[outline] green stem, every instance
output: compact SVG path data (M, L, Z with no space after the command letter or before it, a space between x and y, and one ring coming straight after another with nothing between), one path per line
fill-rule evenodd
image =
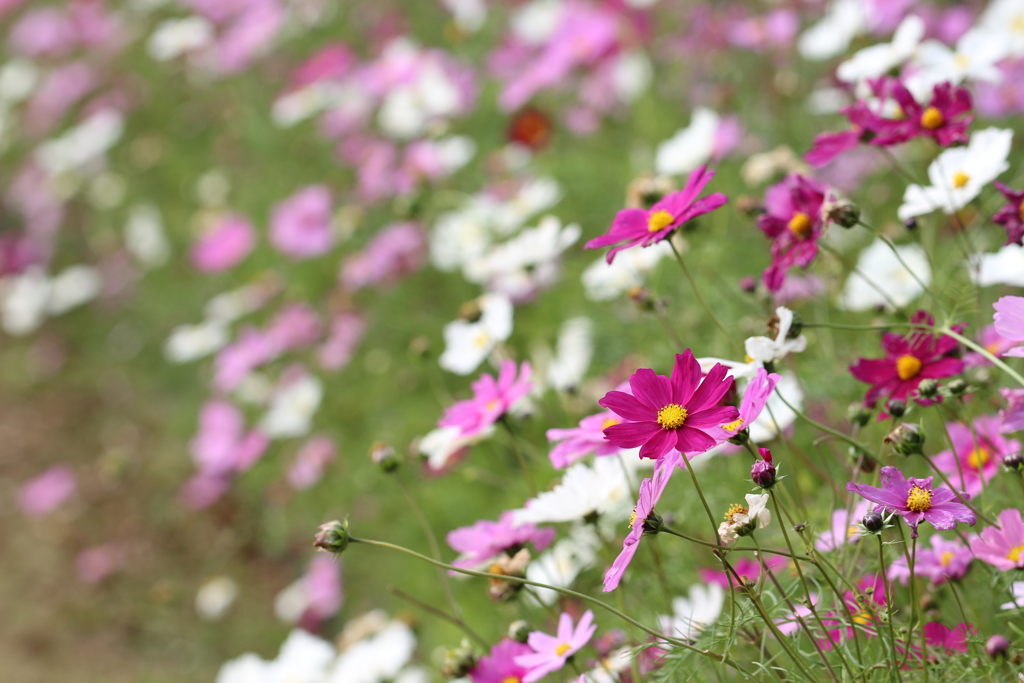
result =
M982 346L952 330L947 324L935 330L936 332L950 337L967 347L980 354L999 368L1009 375L1024 388L1024 378L1004 362L992 354Z
M715 518L711 511L697 480L696 476L691 463L686 454L681 451L680 452L686 465L686 468L691 478L697 492L700 500L705 510L711 525L713 535L717 542L719 547L722 545L718 532L718 527L715 522Z
M668 242L679 264L693 291L696 298L717 326L725 335L737 350L742 350L739 344L734 338L703 297L697 284L680 253L670 238Z
M398 597L415 605L427 612L458 627L462 630L479 645L486 650L491 646L478 634L468 626L464 620L421 601L407 594L393 586L387 586L387 590Z
M849 436L831 428L811 418L788 402L776 387L775 395L793 412L801 419L818 429L835 437L846 442L867 456L873 458L873 454L863 445Z
M893 602L893 596L891 592L891 585L887 576L884 557L884 548L880 533L877 537L879 550L880 572L882 576L885 595L888 619L888 625L892 664L890 671L890 681L892 672L895 671L898 681L902 682L902 677L896 651L896 644L895 633L893 623L893 614L892 610Z
M503 415L499 420L507 431L510 437L510 442L514 453L525 480L531 492L532 497L536 497L538 493L537 487L521 449L516 435L505 415Z

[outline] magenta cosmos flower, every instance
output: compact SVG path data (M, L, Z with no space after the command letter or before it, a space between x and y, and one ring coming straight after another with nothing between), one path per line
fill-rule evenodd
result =
M883 335L882 347L887 356L881 359L860 359L850 367L850 371L857 380L873 385L866 394L865 403L872 407L881 398L904 400L915 390L924 378L938 379L962 373L964 365L962 359L951 357L957 348L957 342L950 337L934 335L925 330L916 329L906 336L890 333ZM934 325L934 318L924 311L918 311L911 319L912 323ZM917 402L923 405L931 405L931 400L916 398ZM955 326L958 332L963 326Z
M1005 229L1007 233L1006 245L1013 244L1024 245L1024 190L1016 191L998 181L994 181L994 185L1005 197L1008 203L993 215L992 221Z
M1003 459L1007 456L1020 451L1021 447L1020 442L1006 439L1000 432L1001 422L996 416L980 416L969 426L958 422L946 424L954 450L944 450L935 456L935 465L939 470L947 473L950 480L954 485L958 485L974 497L981 492L985 483L995 476Z
M903 517L912 530L912 539L918 536L917 526L924 520L941 530L952 530L958 522L974 526L976 519L975 513L967 506L959 502L953 492L946 487L932 489L932 477L907 479L899 469L888 465L881 470L881 488L848 482L846 488L875 503L875 511L893 513ZM970 497L961 491L961 497L965 499Z
M583 614L575 628L569 614L563 612L560 617L556 637L537 631L529 633L527 644L533 652L515 657L515 663L528 669L528 673L522 679L522 683L533 683L550 673L561 669L565 666L567 659L588 643L596 631L593 612L589 610Z
M551 528L541 529L530 523L515 524L515 514L511 511L505 511L497 522L482 520L470 526L458 528L448 534L447 543L462 555L453 562L453 566L471 568L481 565L502 553L513 555L529 541L539 551L547 547L555 537L555 530Z
M765 213L757 218L758 227L772 241L771 248L772 264L764 272L762 278L767 288L773 292L781 290L787 271L796 266L805 268L811 265L818 253L817 241L823 233L824 225L821 215L826 188L815 180L796 174L791 174L782 181L768 188L765 194Z
M740 413L735 407L718 405L732 386L733 378L726 376L727 368L717 362L702 382L700 365L688 348L683 354L677 354L671 378L659 375L650 369L639 369L628 379L633 394L611 390L598 403L622 418L623 422L603 429L606 439L621 448L641 448L639 455L643 458L661 458L675 450L688 454L705 452L722 442L710 434L714 429L737 419Z
M1001 512L998 518L1000 527L988 527L982 531L979 538L971 539L971 549L977 558L1003 571L1015 569L1024 569L1024 523L1019 509L1008 509Z
M438 424L442 427L458 426L461 436L468 437L481 435L497 422L520 399L530 392L532 385L530 381L532 370L530 363L524 361L518 370L514 360L506 360L501 365L497 381L491 374L484 374L471 385L474 393L473 398L457 402L448 408Z
M603 592L609 592L617 588L626 569L631 562L637 550L641 537L646 533L656 533L647 523L672 474L679 465L681 458L677 453L671 453L657 464L653 478L644 479L640 486L639 499L630 520L631 529L624 541L622 550L604 577Z
M736 436L740 432L748 428L758 418L782 376L775 373L769 373L762 368L757 371L756 375L748 384L740 401L737 420L725 424L708 431L717 442L725 441Z
M966 144L968 139L967 129L974 118L968 114L972 107L971 96L967 90L945 83L934 86L932 99L927 106L918 103L906 87L897 81L891 85L891 95L901 107L904 116L899 119L884 120L871 144L881 146L888 146L904 142L917 137L932 137L942 148L954 144Z
M490 654L480 658L476 665L468 674L473 683L520 683L528 672L528 669L515 663L515 658L533 652L529 646L506 638L501 641L492 648Z
M549 442L556 444L549 455L552 465L557 469L563 469L591 453L598 457L614 455L620 452L620 448L606 440L603 430L612 425L618 424L622 421L610 411L603 412L583 418L576 428L561 429L557 428L547 430L546 435ZM630 393L629 382L622 382L615 390Z
M608 233L586 242L585 249L593 249L616 245L607 255L607 263L612 263L615 256L621 250L635 246L647 247L669 237L674 230L688 221L719 208L729 200L723 193L715 193L699 199L699 195L716 173L702 166L691 173L683 190L666 195L648 210L637 208L624 209L617 214Z

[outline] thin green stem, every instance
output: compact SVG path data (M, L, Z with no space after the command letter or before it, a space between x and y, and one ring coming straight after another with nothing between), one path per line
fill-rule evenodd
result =
M1024 388L1024 378L1009 366L991 353L982 346L952 330L947 324L935 330L936 332L950 337L967 347L980 354L1003 371L1009 375Z
M742 348L705 300L702 295L698 286L682 256L670 238L668 242L675 256L697 299L716 325L737 350L742 350Z
M700 500L705 510L712 528L713 535L717 542L719 547L721 546L721 540L718 533L718 527L715 522L715 518L711 511L698 482L691 463L686 454L680 451L686 465L687 470L698 494Z
M389 585L387 590L398 597L411 603L423 610L435 616L456 626L463 631L479 645L486 650L490 647L489 643L467 625L464 620L423 602L412 596L407 594L393 586Z
M902 676L896 650L896 642L893 621L893 596L891 592L891 585L887 576L884 555L884 548L880 534L876 536L878 541L880 570L884 586L888 620L888 626L892 665L890 669L890 681L892 672L895 672L898 681L902 682Z
M507 418L503 415L499 420L509 434L511 446L524 477L533 497L537 497L538 491L535 481L526 461L525 457L519 444L517 436Z
M820 430L844 441L869 457L873 457L873 454L862 444L851 437L814 420L788 402L776 387L775 394L782 402L785 405L801 419Z

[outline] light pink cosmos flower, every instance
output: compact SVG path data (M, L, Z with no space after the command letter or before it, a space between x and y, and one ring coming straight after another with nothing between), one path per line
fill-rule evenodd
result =
M242 330L235 342L221 349L214 360L214 372L213 385L216 390L222 392L229 392L235 389L253 370L276 357L278 350L267 334L253 327L249 327Z
M244 417L239 409L227 401L216 400L205 403L199 415L199 430L189 446L195 463L201 472L211 475L227 476L232 473L245 471L260 457L269 443L265 436L254 430L246 433Z
M126 560L124 548L117 543L109 543L91 547L80 552L76 559L76 568L79 578L86 583L95 584L124 567Z
M1012 508L1001 512L998 517L1000 527L988 527L982 531L979 538L971 539L971 550L978 559L991 565L1002 571L1009 571L1015 569L1024 569L1024 524L1020 510Z
M50 131L75 104L99 86L100 80L95 70L83 61L74 61L59 67L50 72L35 90L27 103L23 120L27 130L36 135L42 135Z
M714 171L707 170L706 166L701 166L691 173L683 190L666 195L648 210L637 208L627 208L617 214L608 233L586 242L585 249L593 249L616 245L607 255L607 263L612 263L615 256L621 250L636 246L647 247L668 238L675 229L692 219L720 208L729 200L723 193L715 193L699 199L700 194L715 175Z
M515 361L507 360L502 362L497 380L491 374L484 374L471 385L474 393L473 398L457 402L448 408L438 424L442 427L458 427L463 438L482 435L510 410L517 401L527 395L532 388L531 378L532 372L531 365L525 360L518 370Z
M221 71L228 74L240 72L247 68L256 57L264 52L283 27L286 16L284 7L276 0L261 0L251 3L245 12L226 27L219 38L215 47L216 62Z
M846 488L875 503L875 512L890 512L903 517L912 530L911 538L917 538L919 524L923 521L931 522L936 529L953 530L957 523L965 523L972 527L976 522L976 515L969 507L958 501L952 490L946 487L932 488L932 477L907 479L898 468L887 466L880 470L882 488L848 482ZM965 492L960 495L965 499L969 497Z
M917 551L914 570L915 575L926 577L934 585L939 585L949 580L959 580L964 577L974 557L972 550L958 539L948 540L936 534L930 538L931 549L922 548ZM902 556L891 564L887 573L890 580L898 580L906 586L911 575L906 557Z
M984 347L986 351L997 357L1001 357L1006 351L1017 345L1018 341L1004 338L997 332L994 325L990 325L983 328L977 336L978 343ZM963 358L965 369L990 365L990 361L978 352L969 351L964 354Z
M816 550L823 552L828 552L848 543L856 543L861 537L858 525L860 521L868 511L871 504L869 500L862 500L851 510L844 508L835 510L832 514L830 529L817 536L814 545Z
M1024 297L1004 296L993 304L995 310L994 319L994 326L998 334L1005 338L1019 343L1024 341ZM1013 357L1024 357L1024 345L1006 350L1003 355Z
M571 616L564 612L560 615L557 636L552 636L537 630L529 634L527 643L534 652L515 657L515 663L528 669L528 673L522 679L522 683L534 683L548 674L561 669L565 666L567 659L588 643L597 629L592 611L589 610L582 615L579 622L574 628Z
M266 337L275 355L308 347L318 340L321 334L321 328L319 316L307 303L298 302L285 305L277 312L265 330Z
M364 334L366 326L365 320L359 314L351 312L344 312L335 316L331 324L327 338L321 346L318 352L318 356L321 367L330 371L336 371L345 367L349 362Z
M306 593L308 607L299 620L299 625L318 625L323 621L335 615L340 609L343 603L343 592L339 566L334 555L317 553L312 559L302 579Z
M469 674L472 683L510 683L510 681L521 681L528 672L526 668L515 663L515 657L533 652L528 645L506 638L492 648L489 655L481 657Z
M190 254L193 265L202 272L221 272L231 269L245 259L255 247L256 233L248 219L238 214L229 214L218 219L210 227L193 245Z
M50 513L69 499L74 493L77 487L77 481L74 473L69 467L62 465L56 465L22 485L18 493L18 506L24 514L30 516L40 516Z
M727 35L729 42L735 46L758 52L776 48L782 48L789 47L792 43L800 24L799 17L796 12L788 9L779 9L762 16L752 17L735 22L729 27Z
M287 473L286 477L292 488L298 491L307 489L319 482L323 475L324 467L336 457L336 449L334 440L326 436L316 436L311 438L301 447Z
M946 424L954 450L944 450L934 456L935 467L946 473L952 483L959 486L972 496L978 495L983 489L984 484L997 474L1002 460L1007 456L1020 451L1022 445L1016 440L1009 440L1000 433L1001 422L996 416L980 416L969 426L956 422Z
M639 498L630 521L630 531L624 540L622 550L604 576L603 591L609 592L617 588L625 571L631 562L639 546L640 540L645 533L656 533L656 529L649 524L648 520L651 516L673 473L682 464L681 456L677 453L671 453L658 462L653 477L642 481L639 492Z
M688 454L705 452L722 442L714 436L716 429L737 419L740 412L734 407L717 405L733 385L733 377L727 377L727 368L717 362L702 382L701 366L688 348L683 354L677 354L671 378L655 374L651 369L639 369L628 379L633 394L617 391L608 392L598 403L623 419L621 424L609 426L604 430L607 440L622 448L641 447L640 458L662 458L674 449Z
M711 429L707 433L719 443L734 437L743 430L748 428L759 416L782 376L775 373L769 373L761 367L754 378L750 381L745 390L738 409L739 414L736 420Z
M13 52L29 58L60 58L67 55L76 48L78 42L75 27L66 13L53 7L45 7L26 11L12 27L8 39L8 44Z
M330 190L324 185L314 185L301 190L273 208L270 223L270 242L278 251L296 260L304 260L324 254L334 248L335 236L331 225L332 213L332 200Z
M456 567L471 568L482 565L496 556L503 553L514 555L516 551L527 543L531 543L539 551L544 550L555 537L556 531L552 528L540 529L530 523L516 525L514 511L505 511L497 522L482 520L470 526L458 528L449 533L446 540L450 547L460 553L460 557L451 564Z
M592 452L596 456L607 456L619 453L621 449L606 439L603 430L612 425L621 423L621 419L609 410L600 413L583 418L577 428L561 429L555 428L547 430L546 434L548 441L556 444L549 454L550 461L556 469L564 469Z
M1010 389L1002 388L999 393L1008 401L1008 406L1004 409L1000 409L999 414L999 418L1001 423L1000 432L1004 434L1012 433L1017 431L1024 430L1024 389Z
M382 229L366 246L363 251L346 258L340 277L341 283L347 288L356 290L369 285L390 284L417 271L426 260L426 240L423 230L419 224L409 222L390 225Z

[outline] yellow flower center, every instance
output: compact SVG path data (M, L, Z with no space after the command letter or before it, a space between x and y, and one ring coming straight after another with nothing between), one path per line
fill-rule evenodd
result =
M897 374L901 380L908 380L918 375L922 367L922 362L913 355L907 354L899 357L896 362Z
M940 110L933 106L929 106L922 114L920 120L921 126L929 130L934 130L940 127L944 122L944 118Z
M677 404L670 404L660 409L657 416L657 421L661 427L667 430L677 429L683 425L688 415L687 409Z
M852 538L858 535L860 531L859 527L855 525L848 526L847 534L848 538Z
M867 625L871 623L872 619L870 613L865 611L853 617L853 621L861 625Z
M946 551L941 555L940 560L941 566L945 567L949 565L954 557L954 553L950 551Z
M962 171L958 171L954 173L952 180L954 187L958 189L962 188L966 186L970 179L969 175Z
M970 64L970 59L965 55L961 53L956 53L953 60L955 65L962 69L966 69Z
M521 683L521 679L516 676L510 676L502 679L501 683Z
M991 451L984 447L978 447L972 449L967 458L968 465L975 470L979 470L991 459Z
M620 424L621 421L613 418L606 418L602 424L602 430L603 430L615 425Z
M923 489L914 485L908 495L906 504L908 509L913 512L927 512L931 507L931 499L932 495L931 491Z
M749 511L748 508L738 504L732 504L724 515L724 519L731 524L734 522L733 515L742 514L746 515Z
M629 526L632 530L636 522L637 518L637 512L635 506L632 510L629 521Z
M1007 555L1006 557L1010 560L1015 563L1019 562L1023 553L1024 555L1024 543L1013 547Z
M489 333L483 330L479 330L474 336L472 342L473 346L480 348L485 348L490 344L491 340Z
M1018 213L1022 221L1023 219L1024 221L1024 201L1023 199L1018 207Z
M567 651L571 649L571 645L567 643L560 643L555 649L556 656L560 656L564 655Z
M734 432L738 430L744 423L743 419L738 419L734 421L726 424L720 425L723 429L730 432Z
M984 347L990 354L998 356L999 355L999 348L1000 344L997 342L991 342Z
M812 228L812 222L809 216L802 212L798 212L793 215L788 224L788 230L795 236L800 239L805 239L810 235Z
M649 216L648 227L648 231L652 233L660 231L669 226L675 221L674 217L668 211L660 210L653 213Z

